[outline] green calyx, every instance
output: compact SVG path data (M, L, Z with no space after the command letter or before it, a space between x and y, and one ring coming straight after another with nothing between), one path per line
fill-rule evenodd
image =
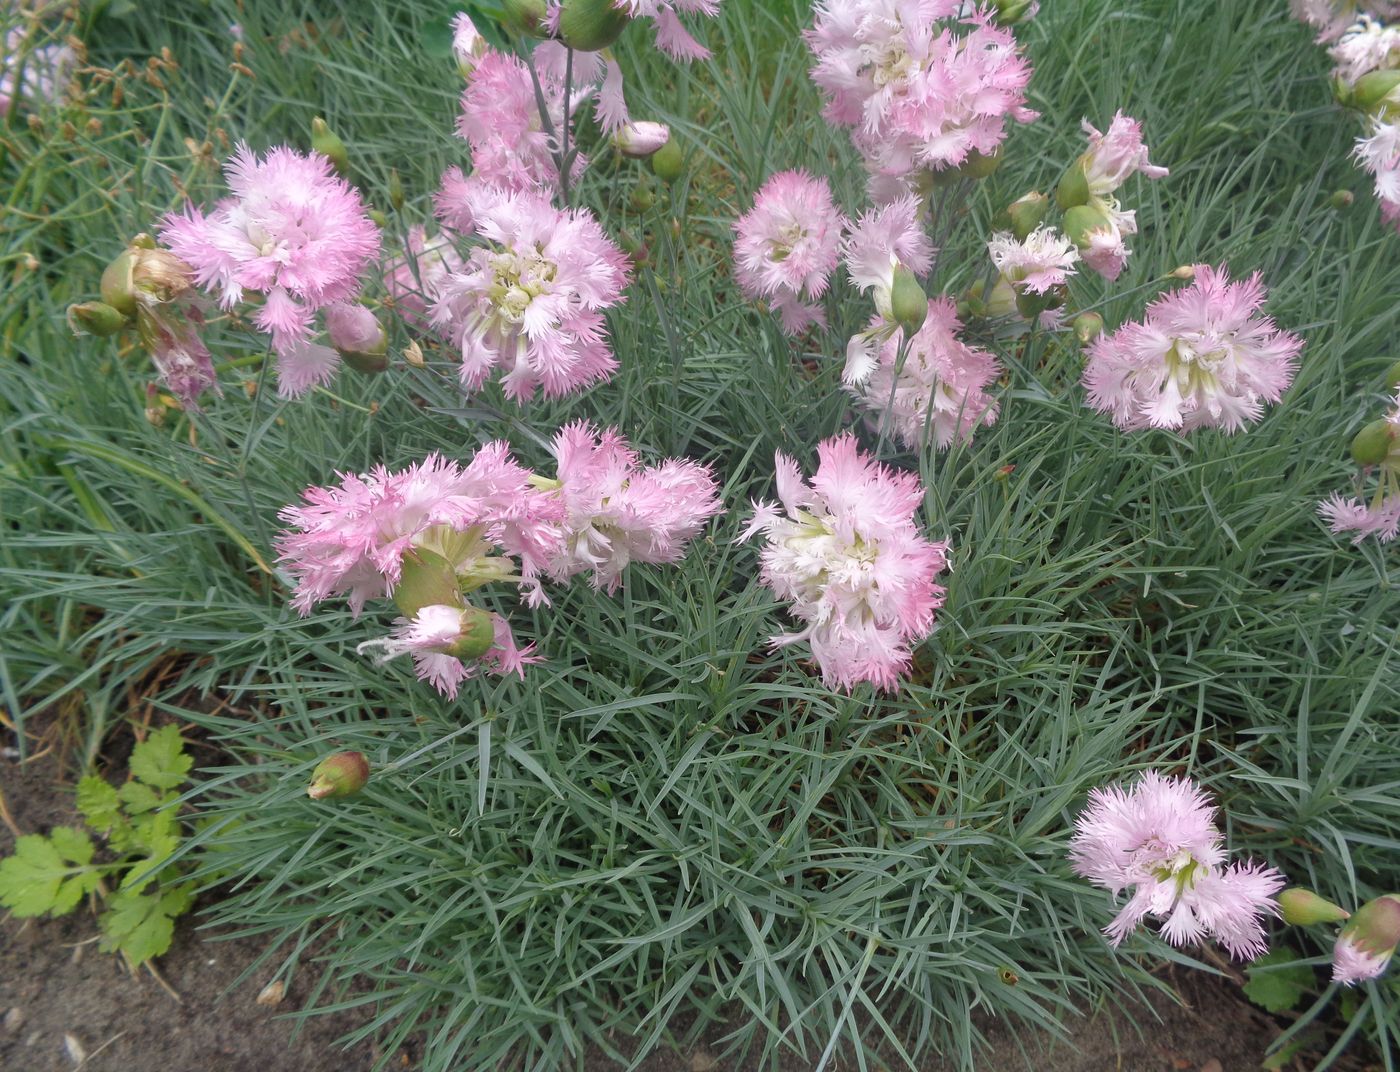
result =
M69 305L66 314L67 322L70 329L76 336L86 334L103 337L114 335L128 323L128 318L115 308L102 302L87 302Z
M612 0L565 0L559 15L558 37L569 47L582 52L597 52L614 44L630 20L628 15L613 4Z
M1304 926L1344 920L1350 915L1345 909L1324 899L1312 891L1304 888L1294 887L1283 891L1278 898L1282 916L1285 922L1291 925Z
M370 768L366 757L358 751L344 751L332 755L322 760L313 771L307 794L313 799L322 799L348 797L359 792L369 780Z
M1358 465L1367 466L1380 464L1387 458L1396 435L1396 428L1387 419L1379 419L1368 424L1353 438L1350 449L1353 458Z
M671 139L650 157L650 165L654 174L669 185L680 178L684 171L684 153L673 132Z
M926 294L915 276L904 267L895 268L890 294L891 310L893 317L907 335L911 335L921 327L927 315L928 301Z
M464 661L473 661L484 656L494 643L494 621L490 613L475 607L469 606L462 611L461 620L461 634L446 653Z
M460 587L453 565L441 555L424 548L417 548L404 558L399 582L393 593L394 603L407 618L414 618L425 606L442 605L460 607L463 603Z
M1056 189L1056 202L1063 211L1088 203L1091 193L1081 160L1075 162L1062 178Z

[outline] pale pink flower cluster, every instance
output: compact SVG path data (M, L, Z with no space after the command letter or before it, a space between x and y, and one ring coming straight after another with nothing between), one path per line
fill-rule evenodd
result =
M1150 164L1147 146L1142 142L1140 123L1118 111L1104 134L1085 120L1082 127L1089 138L1089 148L1078 162L1089 192L1088 208L1096 220L1083 234L1075 234L1085 265L1112 283L1120 275L1130 254L1124 239L1138 233L1134 210L1123 210L1113 194L1134 174L1139 173L1150 179L1165 177L1169 169Z
M359 292L361 275L378 253L380 236L358 191L334 174L329 159L315 152L307 156L287 147L276 147L260 158L242 144L224 169L231 194L208 213L194 206L165 217L161 240L194 269L199 285L216 290L222 305L231 310L251 292L263 299L252 319L258 328L270 334L278 360L279 394L294 397L328 380L340 363L336 350L313 341L316 313L332 304L347 301Z
M1148 770L1129 790L1117 785L1091 790L1087 807L1078 818L1069 853L1074 872L1116 895L1130 889L1133 894L1104 932L1116 947L1149 916L1165 920L1160 933L1177 947L1214 937L1238 959L1253 960L1268 948L1261 919L1279 913L1275 895L1286 881L1279 871L1253 862L1226 864L1227 854L1214 820L1215 809L1208 796L1188 778L1170 778Z
M1375 117L1368 120L1370 132L1368 136L1358 140L1353 152L1363 169L1373 177L1376 195L1381 205L1382 218L1400 231L1400 86L1396 91L1396 107L1387 118Z
M1335 493L1319 504L1319 512L1335 534L1353 533L1353 543L1358 544L1373 536L1381 543L1391 542L1400 532L1400 395L1393 402L1394 407L1385 420L1391 434L1389 450L1377 466L1378 478L1376 488L1369 500Z
M996 26L991 12L980 9L964 14L962 0L820 0L814 26L806 35L816 59L811 78L827 93L826 118L852 128L852 139L875 176L903 177L922 170L939 171L960 166L973 153L992 156L1004 141L1008 119L1029 123L1037 114L1025 107L1025 90L1032 72L1009 30Z
M847 384L861 384L876 367L878 350L896 331L891 302L896 271L906 271L913 275L925 275L931 266L934 250L923 226L919 202L914 196L905 196L869 210L848 228L843 244L842 253L849 279L862 293L871 292L875 306L875 317L868 329L853 336L848 342L843 378Z
M1334 62L1333 77L1348 87L1354 87L1361 78L1374 71L1400 67L1400 25L1389 25L1367 14L1362 14L1327 51Z
M1149 304L1144 322L1126 324L1114 333L1101 335L1089 346L1083 380L1091 407L1110 414L1116 425L1128 431L1162 427L1187 431L1210 425L1235 432L1261 418L1265 403L1277 403L1292 380L1304 340L1278 328L1270 317L1258 315L1267 293L1257 273L1243 282L1232 282L1224 270L1196 265L1194 282Z
M1364 7L1359 8L1357 0L1291 0L1291 8L1295 17L1317 30L1319 44L1338 39L1357 19L1360 13L1366 12L1383 19L1400 17L1400 4L1393 0L1364 0Z
M952 299L945 296L929 301L926 320L910 340L901 366L900 357L901 330L883 343L878 365L869 377L851 389L864 409L875 415L879 425L890 424L897 438L908 448L918 450L929 437L940 448L948 448L954 441L969 442L978 426L994 424L998 407L986 390L1002 372L994 357L986 351L966 345L957 335L961 328Z
M780 315L785 332L796 335L811 324L825 325L825 314L813 302L825 292L840 253L845 218L836 206L826 178L813 178L803 170L784 171L771 176L757 194L753 208L734 223L736 280L749 299L768 298Z
M468 390L475 390L497 370L507 397L524 401L539 391L554 398L607 378L618 365L608 344L604 310L620 303L628 281L627 260L587 210L558 210L541 194L525 193L499 196L490 193L473 201L474 237L479 242L468 251L459 270L451 271L437 284L440 295L431 317L461 351L461 381Z
M929 635L945 591L933 580L948 565L948 543L929 543L914 522L924 492L915 474L893 471L861 452L850 434L820 443L818 468L809 486L794 460L780 453L775 458L779 505L756 501L754 516L740 538L763 532L767 542L761 553L762 580L804 625L800 631L771 638L776 647L807 641L826 685L850 690L861 680L894 692L911 659L911 647Z
M303 616L323 600L344 595L356 617L369 600L392 597L405 612L389 636L360 645L385 660L412 653L419 676L452 697L460 681L484 667L498 673L522 673L531 649L517 647L505 619L465 602L466 595L486 585L511 584L531 606L547 602L539 579L546 573L558 580L592 569L595 586L615 590L629 562L676 562L707 520L721 512L713 477L707 467L676 458L646 468L615 429L598 434L587 424L565 427L556 442L559 479L544 478L517 464L504 441L488 443L464 466L436 454L397 472L379 466L366 475L342 474L338 486L307 488L301 503L287 507L278 515L287 526L277 540L280 566L295 584L291 603ZM490 646L467 657L469 632L488 620L493 634Z
M1064 285L1075 272L1080 256L1073 243L1053 227L1040 226L1021 241L1009 232L996 233L988 244L988 251L994 265L1004 280L1019 294L1044 295L1053 288Z
M707 521L723 511L710 468L685 459L668 459L655 466L641 467L637 454L614 428L599 433L592 425L580 420L562 428L554 440L558 490L565 507L565 537L558 553L553 556L547 570L558 581L591 570L594 587L615 591L629 562L666 563L677 561Z

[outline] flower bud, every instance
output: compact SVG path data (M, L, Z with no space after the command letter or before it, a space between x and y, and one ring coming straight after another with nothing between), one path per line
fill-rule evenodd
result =
M1353 438L1350 449L1353 458L1358 465L1367 466L1381 464L1387 457L1397 433L1397 428L1386 419L1379 419L1368 424Z
M129 248L120 254L104 269L100 283L100 291L103 303L117 311L124 317L134 317L136 310L136 299L132 282L132 274L134 266L134 251Z
M312 772L312 779L307 789L308 796L314 799L338 798L352 796L362 789L370 777L370 767L363 753L356 751L343 751L324 758Z
M389 223L388 219L385 213L378 209L370 208L367 213L370 218L380 230L388 228Z
M1351 207L1354 203L1355 199L1354 194L1349 190L1341 189L1334 192L1329 199L1329 203L1332 208L1338 210L1343 210Z
M501 5L503 25L511 31L531 36L541 36L544 23L547 16L545 0L505 0Z
M1364 111L1369 111L1383 102L1400 83L1400 68L1373 71L1361 77L1352 88L1349 100L1342 102Z
M1387 388L1391 390L1395 390L1400 387L1400 361L1398 361L1391 366L1387 372L1385 380Z
M665 124L653 122L631 122L618 129L613 135L613 145L625 156L636 159L648 158L666 144L670 137L670 130Z
M461 631L457 640L445 653L465 661L473 661L485 655L495 642L495 629L493 616L488 612L473 606L468 606L461 612Z
M403 355L405 362L410 366L416 368L425 368L426 362L421 347L416 340L410 340L404 350Z
M1193 265L1183 265L1176 268L1169 274L1171 277L1181 281L1189 281L1193 280L1196 274L1196 267Z
M1319 923L1336 922L1347 918L1350 914L1345 909L1322 898L1312 891L1304 888L1293 887L1282 891L1278 899L1284 921L1290 925L1307 926Z
M1001 164L1003 157L1002 149L998 148L995 152L989 155L984 155L974 150L970 152L956 172L960 175L977 180L986 178L994 174Z
M66 317L70 331L76 336L91 335L103 337L114 335L126 325L127 317L111 306L101 302L86 302L68 306Z
M396 211L401 210L405 202L404 191L400 175L396 168L391 168L388 178L388 196L391 204Z
M1070 208L1065 212L1062 227L1064 234L1072 240L1081 250L1088 246L1090 233L1105 226L1107 219L1097 206L1090 204L1082 204Z
M1091 193L1082 160L1076 161L1062 178L1056 189L1056 202L1063 211L1074 207L1086 204L1090 200Z
M169 303L189 292L193 286L193 268L169 251L155 246L154 242L148 235L138 235L127 249L120 254L104 269L100 283L101 300L126 318L135 317L139 303Z
M352 369L367 374L383 372L388 366L386 333L372 312L363 306L355 303L339 303L328 307L325 317L328 335L333 346Z
M349 160L347 148L341 139L332 131L322 117L315 117L312 121L311 147L313 151L320 153L329 159L338 173L343 176L347 174L349 169Z
M1009 228L1019 241L1024 242L1027 238L1045 219L1049 211L1050 201L1045 195L1034 191L1025 195L1010 205L1006 210Z
M1382 972L1400 942L1400 895L1385 895L1368 902L1356 911L1341 930L1338 941L1338 962L1345 956L1342 952L1344 946L1353 958L1367 962L1365 972L1355 972L1352 980L1376 977Z
M597 52L613 44L630 21L629 15L611 0L564 0L558 16L558 36L568 47L584 52Z
M1075 317L1071 323L1074 332L1080 343L1086 345L1102 334L1104 330L1104 322L1102 316L1095 312L1084 312Z
M673 183L684 173L684 154L677 140L673 136L651 156L650 163L653 173L669 185Z
M648 183L639 183L632 191L629 197L629 205L637 214L644 214L654 206L656 199L654 191Z
M894 270L890 296L891 315L908 336L918 331L926 318L928 310L928 299L917 279L908 269L901 266Z
M435 605L460 606L462 602L460 587L453 565L437 553L422 548L416 548L404 557L399 581L392 594L393 602L406 617L413 618L423 607Z
M993 5L996 10L996 23L1006 28L1034 15L1037 7L1036 0L993 0Z

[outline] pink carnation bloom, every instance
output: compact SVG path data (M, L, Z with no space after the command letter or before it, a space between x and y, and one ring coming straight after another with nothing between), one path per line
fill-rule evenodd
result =
M1136 172L1152 180L1169 175L1168 169L1152 165L1148 158L1148 147L1142 143L1140 122L1123 114L1120 109L1115 115L1107 132L1102 133L1086 120L1082 122L1083 129L1089 138L1089 148L1080 160L1091 194L1096 197L1105 197L1111 194Z
M814 26L805 36L816 58L811 77L827 94L826 118L852 128L852 138L874 173L899 176L921 169L939 170L959 166L973 153L994 154L1005 138L1007 118L1027 123L1037 116L1023 105L1032 68L1019 53L1011 32L994 24L990 13L979 9L963 16L962 0L820 0Z
M1370 136L1358 140L1354 153L1362 168L1374 177L1376 196L1381 203L1383 219L1400 230L1400 90L1396 90L1397 114L1390 120L1370 119Z
M1388 25L1367 14L1361 14L1357 19L1328 51L1335 64L1333 77L1348 87L1353 87L1363 76L1374 71L1400 67L1400 25Z
M1073 871L1116 895L1132 889L1132 896L1104 932L1115 947L1149 915L1165 920L1161 933L1172 945L1183 945L1214 936L1238 959L1253 960L1267 949L1261 917L1279 914L1275 895L1286 881L1279 871L1253 862L1225 864L1226 853L1214 821L1215 809L1206 794L1188 778L1166 778L1150 770L1128 791L1117 785L1091 790L1088 805L1078 818L1069 853Z
M897 331L891 307L891 295L896 270L901 269L921 276L929 270L934 250L923 227L918 200L910 194L866 211L848 230L843 243L843 256L849 278L862 292L872 292L877 316L868 329L853 336L848 342L843 378L847 384L859 384L874 370L879 347Z
M1317 42L1323 43L1337 39L1358 19L1358 0L1292 0L1291 5L1294 16L1318 30ZM1400 4L1392 0L1364 0L1364 10L1379 18L1386 19L1400 17Z
M565 426L554 439L554 451L558 464L558 493L565 504L564 541L548 572L558 581L591 569L595 587L614 591L620 583L622 571L633 561L664 563L677 561L707 521L723 511L710 468L684 459L669 459L658 465L642 468L634 451L614 428L599 433L589 423L581 421Z
M812 323L825 325L824 313L811 302L823 294L839 256L844 218L835 205L826 178L813 178L803 170L775 173L760 189L753 208L734 223L736 279L749 299L770 298L782 317L783 327L790 334L796 334Z
M329 379L339 362L334 350L311 342L313 320L318 309L356 296L361 273L378 254L380 237L358 191L334 174L330 161L319 153L304 155L286 147L274 148L262 159L242 144L224 169L232 195L207 214L193 206L167 216L160 236L170 249L191 265L201 286L215 288L225 309L239 304L247 290L263 294L264 300L253 319L258 328L271 334L273 348L279 358L279 393L289 398Z
M1266 294L1258 273L1243 282L1231 282L1224 270L1201 265L1191 286L1162 296L1148 306L1146 319L1097 338L1090 347L1083 377L1090 407L1110 414L1119 427L1130 432L1151 427L1188 430L1214 425L1232 433L1261 418L1265 402L1278 402L1293 377L1303 339L1278 329L1270 317L1258 315Z
M880 422L890 422L898 439L907 447L918 451L929 434L938 448L946 448L956 440L969 443L977 427L995 423L998 406L985 390L1002 372L991 353L964 344L956 334L962 329L952 300L945 296L929 301L927 318L911 340L902 368L898 363L902 330L886 341L881 349L878 366L862 384L851 389L866 410L877 415Z
M763 581L779 598L790 602L790 613L805 624L801 631L772 637L775 647L807 641L827 686L849 690L862 680L894 692L910 662L912 645L928 637L945 591L933 580L947 565L948 544L925 540L913 520L924 493L916 475L888 469L860 451L850 434L820 443L818 469L809 487L794 461L779 452L776 457L778 495L782 506L755 502L755 515L741 536L742 540L762 531L768 539L761 555Z
M988 245L989 255L999 272L1016 291L1040 295L1066 282L1069 276L1075 274L1075 265L1081 257L1072 242L1052 227L1041 226L1020 242L1009 232L996 233Z
M1103 224L1089 231L1078 248L1084 265L1112 283L1121 273L1131 252L1124 241L1125 237L1138 233L1134 211L1120 211L1115 201L1110 200L1106 206L1107 215Z
M542 600L536 575L557 553L561 537L562 505L530 484L530 473L512 460L504 441L484 445L465 467L434 454L402 471L391 472L381 466L364 475L343 474L337 488L307 488L302 504L285 507L278 516L289 526L276 540L280 563L296 583L291 604L303 614L328 597L345 594L356 617L367 600L390 595L400 579L404 556L419 547L440 555L454 566L459 577L515 581L525 588L531 603Z
M461 381L468 390L477 390L494 369L500 368L506 396L518 401L529 398L540 388L547 397L557 397L607 378L618 365L607 342L604 310L621 303L628 278L625 258L586 209L558 210L540 195L520 194L498 199L477 212L476 236L484 243L472 248L461 270L448 275L433 315L434 324L448 331L462 355Z
M429 312L442 297L444 284L452 273L462 271L464 262L450 239L444 235L428 236L423 227L413 227L410 231L402 254L388 261L385 266L385 286L394 306L406 322L421 332L430 329Z
M405 654L412 654L418 680L426 681L450 699L455 699L460 683L484 668L502 676L513 673L523 679L525 664L540 661L533 653L533 644L520 649L516 646L509 624L499 614L489 614L495 636L491 647L482 655L468 663L452 652L463 638L463 608L436 604L422 607L412 619L401 617L395 620L395 628L389 636L359 644L358 653L379 652L377 662L381 664Z
M1386 419L1393 435L1387 454L1378 465L1379 479L1374 493L1369 501L1336 493L1319 504L1319 512L1336 534L1354 533L1353 544L1359 544L1372 535L1381 543L1393 541L1400 532L1400 396L1394 402L1395 407Z
M721 0L614 0L614 7L633 18L644 17L651 19L654 26L656 47L674 59L687 61L708 58L710 51L697 41L680 21L677 12L715 17L718 13Z
M1393 950L1377 953L1369 952L1354 936L1342 934L1335 943L1333 961L1333 981L1347 986L1377 978L1385 972L1393 954Z

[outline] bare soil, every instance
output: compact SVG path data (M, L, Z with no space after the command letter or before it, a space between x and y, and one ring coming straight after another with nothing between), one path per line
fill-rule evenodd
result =
M121 1072L143 1068L161 1072L368 1072L381 1054L370 1043L345 1052L334 1041L363 1023L362 1013L346 1012L315 1017L300 1026L285 1014L300 1008L305 996L292 989L278 1006L259 1005L255 998L268 979L257 973L235 989L230 985L265 947L259 937L219 941L197 930L197 913L186 918L170 951L157 962L168 989L144 971L132 977L117 958L97 951L95 918L82 910L62 920L0 921L0 1068L8 1072ZM979 1072L1237 1072L1258 1069L1277 1027L1272 1019L1243 1000L1235 984L1196 973L1170 977L1186 1002L1180 1005L1159 997L1150 1008L1112 1008L1083 1019L1068 1045L1041 1034L993 1029L994 1047L978 1064ZM52 755L19 766L9 748L0 760L0 798L16 828L28 834L75 821L71 791ZM720 1026L685 1053L657 1053L638 1066L639 1072L747 1072L737 1062L721 1059L725 1029ZM611 1072L619 1066L598 1052L585 1057L585 1072ZM13 851L14 833L0 824L0 856ZM922 1065L922 1072L954 1072L953 1066L935 1058ZM808 1072L809 1062L790 1058L784 1072ZM410 1070L417 1062L401 1053L390 1066ZM888 1068L902 1067L896 1055L888 1054ZM856 1067L847 1059L834 1067Z

